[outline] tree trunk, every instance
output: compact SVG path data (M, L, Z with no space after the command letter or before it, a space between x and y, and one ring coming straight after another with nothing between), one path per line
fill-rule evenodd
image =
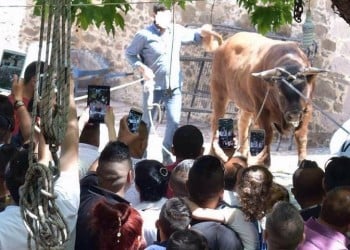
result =
M331 0L332 2L332 7L335 12L341 17L350 25L350 4L349 0Z

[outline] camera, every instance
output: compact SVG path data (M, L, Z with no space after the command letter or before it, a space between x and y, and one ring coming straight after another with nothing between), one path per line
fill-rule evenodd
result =
M110 102L110 86L92 85L88 85L88 93L87 104L89 107L89 122L92 123L103 123L106 112L107 106L109 106Z

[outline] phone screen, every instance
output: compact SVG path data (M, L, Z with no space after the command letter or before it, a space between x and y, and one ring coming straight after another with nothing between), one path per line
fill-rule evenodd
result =
M265 145L265 130L259 129L252 129L250 132L250 152L252 156L255 156L259 154L263 149Z
M142 116L143 112L140 110L136 108L131 108L129 112L129 114L127 120L128 125L129 129L132 133L136 133L138 131Z
M110 103L110 88L109 86L89 85L88 88L88 95L87 104L89 107L89 122L94 123L103 123L106 112L107 107Z
M218 122L219 136L219 146L224 149L229 149L234 147L234 143L233 140L234 136L233 127L233 119L229 118L220 118Z

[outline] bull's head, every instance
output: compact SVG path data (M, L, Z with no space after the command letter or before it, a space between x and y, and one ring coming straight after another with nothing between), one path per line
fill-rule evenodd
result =
M293 66L288 66L284 68L278 67L273 69L251 74L256 77L258 77L268 82L273 83L277 83L278 91L280 97L279 100L279 104L284 115L285 121L295 127L298 127L302 119L304 112L306 112L306 104L308 103L311 96L313 86L308 85L313 79L316 74L327 71L318 68L310 67L301 69L297 67Z

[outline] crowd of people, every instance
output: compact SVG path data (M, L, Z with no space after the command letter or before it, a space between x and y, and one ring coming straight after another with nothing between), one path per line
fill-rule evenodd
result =
M90 124L88 106L78 118L74 98L74 85L71 81L66 133L60 147L59 164L60 174L54 184L55 200L68 229L68 240L63 243L63 249L89 250L110 249L127 250L159 250L163 249L180 250L234 250L238 249L257 250L312 250L316 249L333 250L350 249L350 159L346 156L332 156L322 169L315 161L303 160L292 176L293 186L290 193L285 186L274 181L274 176L266 165L249 165L246 157L234 155L234 150L221 150L216 140L215 155L204 155L204 141L202 131L193 125L178 126L179 121L173 116L168 122L164 142L166 150L172 152L175 162L169 162L169 157L163 162L147 158L146 148L153 143L148 141L149 124L142 121L136 133L130 131L127 124L127 114L120 119L117 132L113 107L108 107L104 119L108 132L108 142L99 153L101 137L99 124ZM10 97L0 96L0 250L28 249L28 231L22 219L20 202L29 166L28 155L34 153L34 160L47 166L52 159L46 140L39 130L31 131L32 118L30 114L36 78L37 63L33 62L26 68L23 81L14 76L12 93ZM179 85L173 86L159 84L168 82L165 78L166 72L158 71L158 63L146 65L150 55L147 48L141 46L160 30L156 23L138 34L127 51L130 61L145 74L151 69L150 78L156 77L156 95L163 95L167 100L171 118L173 99L180 94L181 82L178 75L174 78ZM145 52L142 63L135 58L141 51ZM167 24L168 16L161 16L158 22ZM294 206L291 202L292 194L300 207ZM161 8L154 8L155 14L166 11ZM38 125L43 121L36 117ZM30 148L29 143L35 144Z

